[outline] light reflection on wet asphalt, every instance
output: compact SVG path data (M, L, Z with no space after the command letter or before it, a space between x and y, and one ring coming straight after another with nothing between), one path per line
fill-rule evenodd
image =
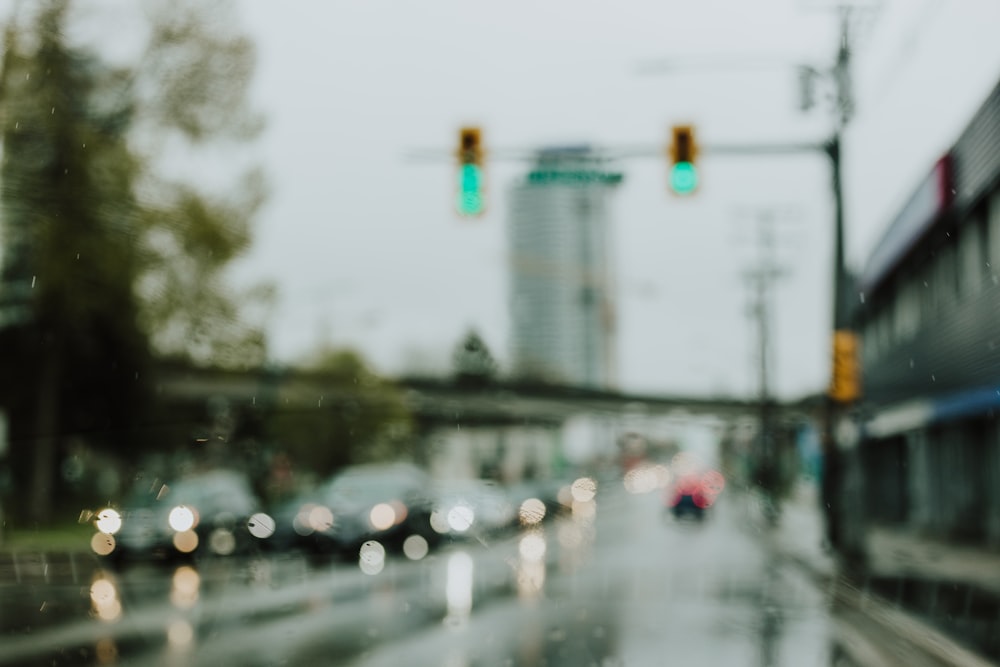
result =
M657 494L629 495L616 488L600 490L596 503L579 503L572 515L483 544L473 542L441 548L416 563L398 555L387 558L377 574L365 574L357 564L343 562L314 568L298 557L227 560L172 567L142 565L102 576L89 557L75 562L76 585L54 570L49 582L5 583L0 613L4 636L0 646L0 664L173 665L446 665L457 667L484 665L657 665L662 664L835 665L833 627L823 595L795 570L780 565L746 526L738 504L722 501L704 525L673 522L664 517ZM60 612L52 626L37 622L39 598L49 598ZM16 627L30 607L35 607L31 627Z

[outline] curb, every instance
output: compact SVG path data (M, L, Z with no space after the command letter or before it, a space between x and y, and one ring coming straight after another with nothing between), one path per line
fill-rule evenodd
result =
M996 667L994 663L955 641L938 629L915 616L898 608L877 594L859 589L853 581L843 574L831 575L814 566L808 557L782 550L782 558L804 572L816 585L830 594L832 602L838 603L861 614L889 635L909 644L930 659L932 664L940 664L958 667ZM877 646L865 639L860 631L849 632L850 639L844 646L860 664L873 664L873 654L879 655L878 665L905 665L913 667L912 661L901 661L896 652L889 648L894 659L885 656L886 648Z

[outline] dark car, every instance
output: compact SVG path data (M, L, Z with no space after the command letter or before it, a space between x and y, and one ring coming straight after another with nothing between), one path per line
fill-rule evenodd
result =
M507 491L497 483L488 480L476 479L465 479L438 483L434 486L432 503L431 526L437 533L455 538L466 537L482 538L502 531L514 525L518 516L517 509Z
M305 493L274 511L277 527L272 545L278 548L298 548L314 554L356 554L359 547L368 540L375 540L388 547L400 547L409 536L419 536L429 545L436 540L430 525L431 505L429 494L431 483L429 476L417 466L406 464L367 464L347 467L313 491Z
M172 483L157 483L144 485L132 492L120 509L106 509L99 513L96 523L98 530L109 536L103 555L119 561L132 558L165 557L195 554L210 554L226 556L254 548L257 538L251 535L248 525L259 510L259 504L245 476L235 471L215 470L189 476Z

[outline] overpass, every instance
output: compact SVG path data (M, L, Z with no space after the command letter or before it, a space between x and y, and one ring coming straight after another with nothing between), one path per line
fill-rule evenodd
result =
M390 380L402 390L405 402L418 420L427 423L561 423L575 414L665 416L712 416L728 421L760 414L760 401L726 397L636 394L547 384L499 381L486 384L464 383L441 378L404 377ZM339 401L350 400L353 393L320 374L287 369L247 372L175 366L164 366L158 370L158 392L164 399L191 404L223 399L232 406L272 406L281 411L336 405ZM777 403L771 406L772 415L782 422L801 421L815 413L818 402L814 397L793 403Z

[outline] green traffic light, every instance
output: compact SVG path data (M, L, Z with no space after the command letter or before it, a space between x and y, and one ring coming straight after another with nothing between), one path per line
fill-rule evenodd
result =
M684 195L692 193L697 187L698 181L697 170L691 162L679 162L673 165L670 176L670 184L673 191L678 194Z
M462 164L459 176L459 189L457 206L460 214L465 215L476 215L482 213L484 209L484 200L482 190L482 168L475 164Z

